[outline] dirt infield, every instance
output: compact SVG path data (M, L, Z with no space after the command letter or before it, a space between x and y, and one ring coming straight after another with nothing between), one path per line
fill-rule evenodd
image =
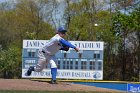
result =
M74 84L67 82L58 82L58 84L51 84L47 82L31 81L33 80L23 79L0 79L0 90L32 90L47 91L86 91L84 92L93 91L97 91L112 92L119 92L119 93L123 91L111 90L112 89L99 88L92 86L88 86L84 85Z

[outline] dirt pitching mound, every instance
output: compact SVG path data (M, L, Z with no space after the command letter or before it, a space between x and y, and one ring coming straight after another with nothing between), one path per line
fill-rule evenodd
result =
M87 91L85 92L92 91L99 91L103 92L101 91L108 92L119 92L119 93L123 91L121 91L108 89L102 88L98 88L94 86L89 86L77 84L75 84L67 82L58 82L58 84L51 84L48 82L44 82L34 81L26 79L0 79L0 90L30 90L45 91Z

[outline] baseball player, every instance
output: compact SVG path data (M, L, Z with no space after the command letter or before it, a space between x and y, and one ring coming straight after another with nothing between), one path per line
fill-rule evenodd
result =
M30 66L25 75L28 76L30 76L32 72L33 71L40 72L42 71L45 66L46 68L47 63L50 63L51 69L51 73L52 77L51 80L51 84L57 84L56 79L57 72L57 68L55 54L60 50L68 51L70 47L71 48L75 49L78 53L79 49L78 47L77 49L77 47L73 45L69 42L64 39L65 33L68 31L66 30L62 27L59 27L55 36L53 36L50 40L43 48L39 49L38 54L39 58L38 63L36 66Z

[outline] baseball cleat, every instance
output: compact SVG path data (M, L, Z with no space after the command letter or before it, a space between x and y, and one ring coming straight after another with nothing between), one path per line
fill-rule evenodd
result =
M34 72L34 67L32 66L31 65L25 74L26 76L30 76L32 72L33 70Z
M49 83L54 84L59 84L55 81L57 80L51 80L51 82Z

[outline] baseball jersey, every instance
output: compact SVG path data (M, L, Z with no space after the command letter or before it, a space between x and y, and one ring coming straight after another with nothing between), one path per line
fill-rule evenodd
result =
M59 40L63 38L61 37L57 34L49 40L49 42L41 49L44 51L48 54L51 55L53 55L61 49L61 45L59 41Z
M42 49L44 52L50 55L54 55L56 53L61 49L62 49L64 45L71 48L76 48L76 47L66 40L59 36L59 34L56 34L55 36L50 39L50 40Z

